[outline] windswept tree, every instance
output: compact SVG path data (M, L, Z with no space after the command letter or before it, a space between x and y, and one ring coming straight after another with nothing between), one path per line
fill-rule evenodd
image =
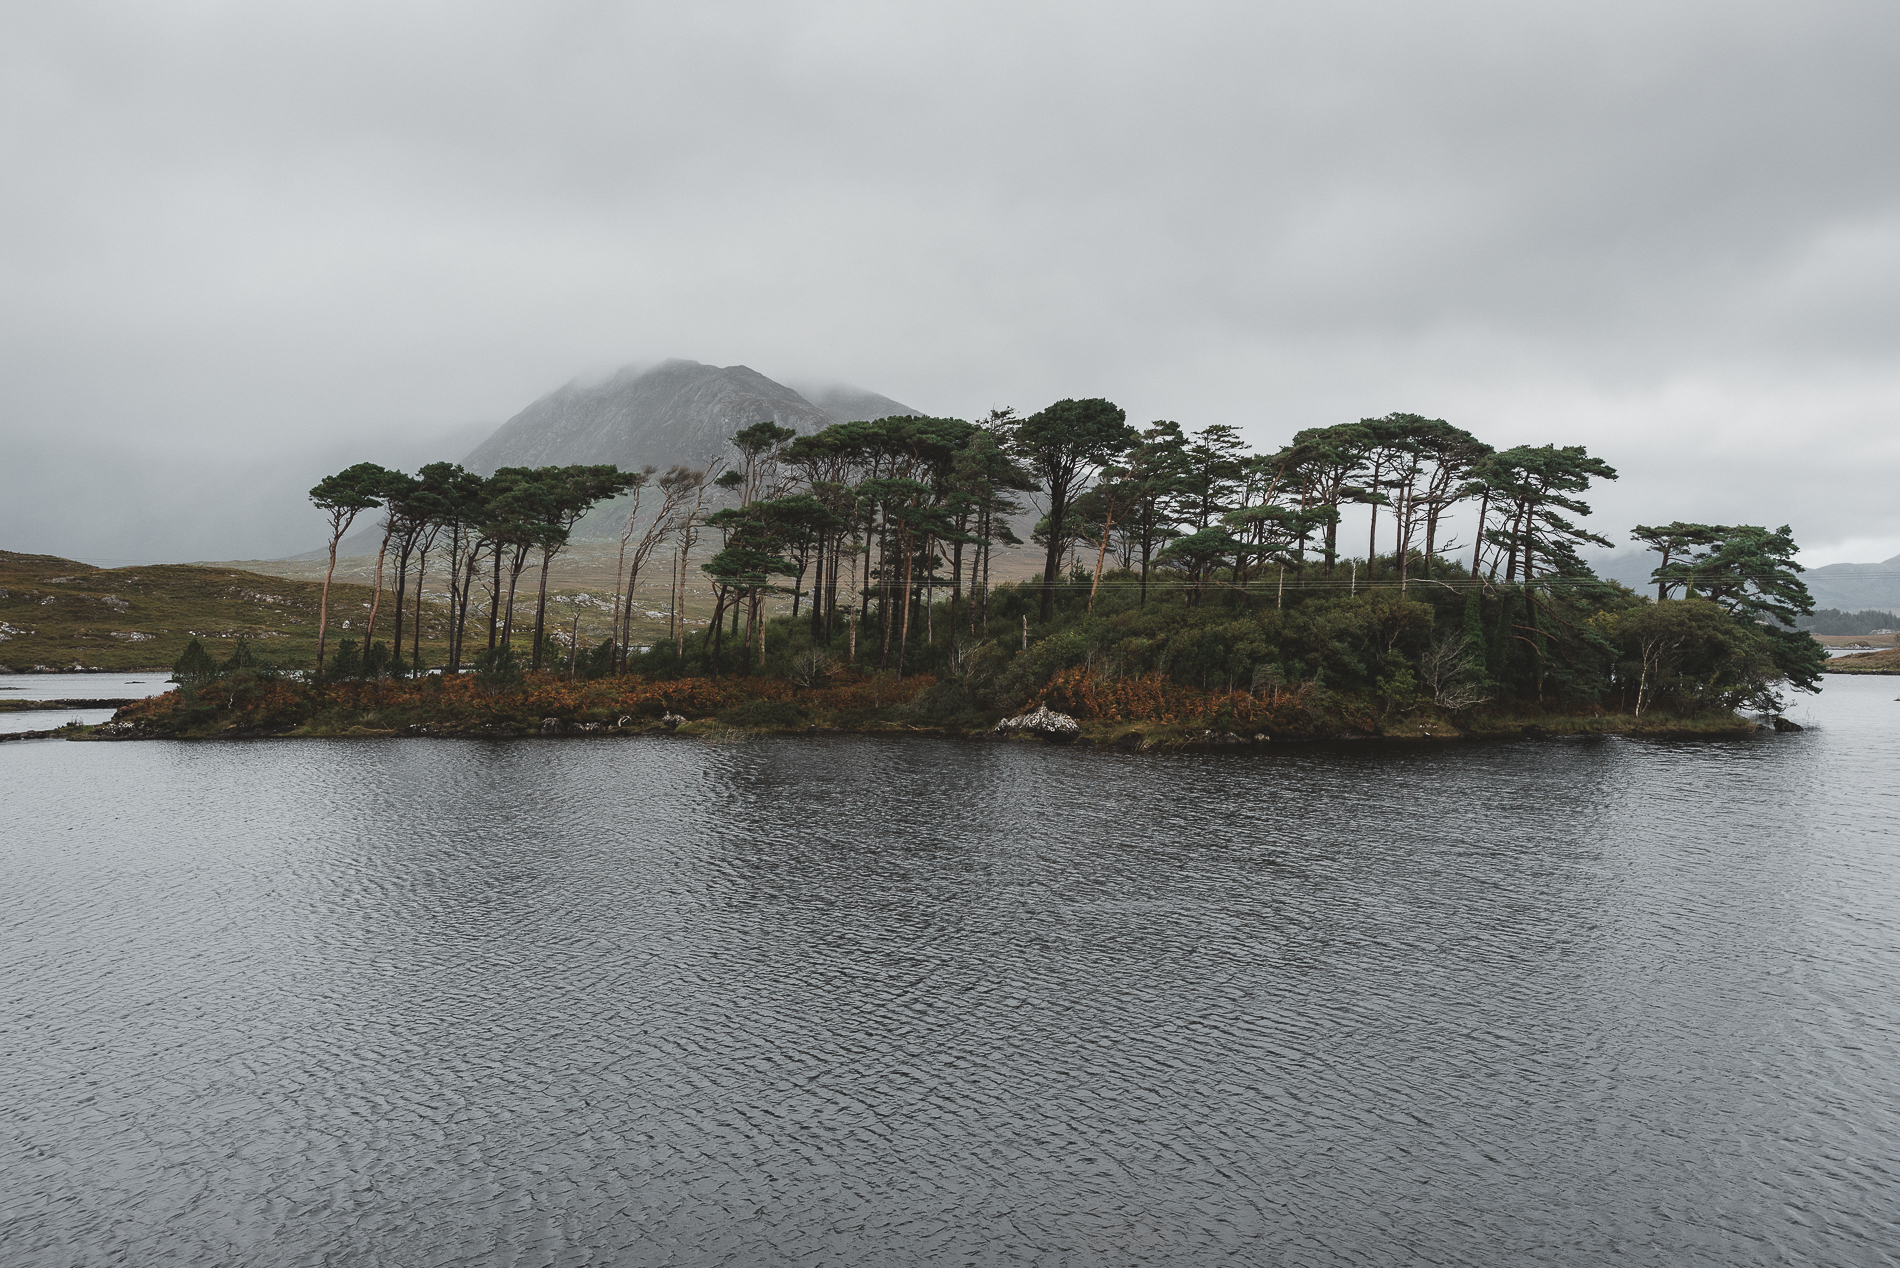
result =
M363 642L366 669L373 669L380 675L382 666L373 660L373 636L379 615L384 562L391 540L399 535L411 521L409 501L419 487L416 479L398 470L385 470L377 484L376 494L384 510L382 529L373 575L371 608L364 635Z
M436 511L448 533L450 626L449 673L459 672L465 653L468 615L484 553L494 544L482 531L487 518L488 480L457 465L435 493Z
M1608 539L1582 528L1572 517L1588 517L1591 508L1578 497L1597 479L1616 480L1617 472L1581 446L1520 446L1489 455L1474 466L1473 477L1484 487L1496 525L1483 531L1504 558L1506 588L1522 580L1526 625L1514 628L1515 595L1509 590L1500 597L1496 636L1491 643L1494 677L1501 673L1509 634L1532 652L1540 698L1547 666L1546 648L1550 622L1541 618L1566 619L1554 607L1549 580L1537 588L1537 580L1563 576L1595 582L1577 552L1581 545L1610 546Z
M627 472L612 464L573 464L564 467L541 467L532 474L538 491L532 500L534 518L529 532L533 544L541 553L532 649L532 668L540 669L542 660L549 571L553 558L568 546L575 525L599 502L617 497L644 482L645 476L639 472Z
M1034 476L1013 458L1008 442L1014 423L1014 410L992 410L988 419L978 424L953 456L949 483L958 497L956 528L971 539L969 591L971 622L978 624L987 620L993 546L1020 544L1008 519L1025 508L1013 495L1033 491L1037 486ZM953 578L960 578L965 540L960 535L953 547ZM953 615L962 583L953 581Z
M411 494L406 508L410 521L399 559L397 584L398 618L394 641L400 657L403 629L401 613L411 551L415 556L415 594L409 665L410 672L420 672L422 668L421 645L424 593L429 557L440 534L451 526L454 518L452 509L458 483L468 478L469 473L457 463L443 461L427 464L418 470L416 488Z
M642 568L668 535L677 530L679 518L704 481L704 471L677 464L654 480L651 467L642 470L640 482L632 489L633 498L620 539L620 549L616 567L615 622L612 636L616 650L615 668L624 671L631 632L634 597ZM660 496L659 503L636 541L633 536L640 523L640 502L646 488L656 487Z
M1162 565L1180 570L1185 582L1187 607L1200 607L1205 591L1220 565L1237 557L1246 546L1223 525L1216 524L1173 539L1158 556Z
M550 513L547 503L549 491L533 468L503 467L492 473L485 486L483 533L489 540L493 573L489 611L489 650L511 649L516 589L528 558L540 538L541 526ZM502 574L507 569L506 599L502 598Z
M1708 555L1728 530L1724 527L1675 521L1663 526L1637 525L1631 537L1663 557L1650 578L1657 586L1658 602L1670 599L1672 590L1692 588L1694 579L1693 560Z
M1496 526L1487 530L1487 536L1504 554L1506 585L1555 574L1588 572L1576 550L1586 544L1609 547L1609 540L1585 529L1568 517L1587 518L1591 508L1576 495L1588 490L1594 480L1616 480L1617 472L1600 459L1591 457L1583 446L1519 446L1490 455L1477 464L1473 474L1489 490Z
M1288 447L1275 457L1277 462L1294 474L1302 493L1303 506L1320 512L1313 521L1321 527L1325 577L1332 578L1338 554L1337 536L1341 505L1369 497L1368 490L1358 482L1366 475L1368 454L1378 441L1363 424L1340 424L1323 428L1307 429L1296 434Z
M708 633L711 655L712 676L716 682L720 674L723 644L724 615L729 606L736 612L741 604L772 588L773 575L791 575L794 565L773 550L770 529L758 517L747 514L746 508L729 508L711 515L709 523L727 533L726 545L701 567L714 585L715 609ZM744 643L744 674L750 676L753 641L750 628Z
M798 436L795 430L768 420L745 427L731 438L739 458L732 483L742 504L778 496L783 491L780 468L789 446Z
M1422 557L1425 578L1430 579L1435 555L1440 550L1452 550L1454 545L1438 541L1439 524L1447 509L1483 491L1471 478L1475 465L1494 452L1494 448L1462 429L1440 420L1428 420L1414 440L1428 462L1428 475L1411 492L1408 505L1423 510L1424 535Z
M328 602L340 542L361 512L381 505L379 493L390 473L378 464L360 463L321 480L309 493L310 500L328 516L330 525L327 568L321 596L316 671L322 673L327 638Z
M1158 420L1138 433L1121 466L1114 471L1112 479L1125 489L1129 507L1130 531L1139 553L1140 605L1146 607L1155 549L1176 534L1171 508L1188 487L1186 439L1179 424L1170 420Z
M1826 653L1816 641L1796 628L1799 619L1814 613L1814 602L1799 574L1805 569L1796 561L1797 547L1788 525L1772 530L1756 525L1704 525L1676 522L1663 527L1638 526L1632 535L1663 555L1663 561L1651 575L1658 585L1658 603L1669 602L1671 593L1680 588L1684 599L1701 598L1713 602L1738 620L1760 628L1779 673L1798 690L1817 691Z
M1044 621L1051 619L1065 536L1066 521L1070 499L1082 490L1096 471L1126 451L1135 440L1124 410L1103 398L1059 400L1024 421L1013 436L1015 447L1048 498L1046 555L1039 617Z

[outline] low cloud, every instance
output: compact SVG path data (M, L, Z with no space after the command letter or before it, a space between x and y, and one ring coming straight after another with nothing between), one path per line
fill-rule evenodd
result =
M576 375L667 355L750 365L780 380L844 379L940 414L1107 394L1138 418L1236 424L1265 446L1299 428L1400 409L1448 417L1499 443L1586 443L1624 473L1597 497L1604 532L1673 517L1791 522L1812 556L1900 539L1893 498L1900 186L1885 136L1900 90L1889 63L1900 12L1879 4L1263 5L203 5L76 4L14 7L0 22L1 263L0 440L11 458L0 545L92 557L183 558L283 554L317 538L300 494L330 465L451 444Z

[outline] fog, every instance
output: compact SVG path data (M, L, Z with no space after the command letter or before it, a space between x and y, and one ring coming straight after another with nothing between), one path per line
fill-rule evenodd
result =
M1233 423L1264 447L1301 428L1401 410L1447 418L1496 443L1584 443L1624 473L1596 494L1595 529L1620 540L1632 522L1680 518L1793 524L1812 564L1898 552L1900 171L1891 160L1900 10L1875 3L1173 4L102 4L69 2L0 13L0 322L0 547L107 561L272 557L316 546L322 529L302 494L323 472L362 458L403 465L463 454L492 427L565 380L664 355L747 365L782 381L847 380L941 415L1101 394L1142 422Z

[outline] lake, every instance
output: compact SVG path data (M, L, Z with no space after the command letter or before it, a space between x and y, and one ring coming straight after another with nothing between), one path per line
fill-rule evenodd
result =
M1268 752L1159 755L884 738L5 744L0 1039L6 1058L0 1257L7 1265L1512 1264L1890 1264L1900 1248L1900 831L1900 680L1830 678L1824 695L1790 714L1812 730L1741 740L1291 746Z
M132 699L158 694L174 689L167 673L109 673L41 674L0 674L0 702L13 700L88 699ZM51 729L75 721L91 725L110 721L114 709L67 709L0 712L0 734Z

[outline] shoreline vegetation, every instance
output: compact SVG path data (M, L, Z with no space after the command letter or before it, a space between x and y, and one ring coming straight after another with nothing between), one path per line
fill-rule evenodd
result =
M1025 419L999 410L980 422L901 416L801 436L767 421L737 432L724 467L628 472L609 466L505 468L487 477L439 462L412 476L363 463L321 480L311 498L330 518L330 567L300 621L316 652L300 672L243 637L220 662L194 637L173 667L180 691L124 706L97 738L400 735L484 736L866 731L1042 737L1060 742L1139 747L1579 734L1734 735L1758 729L1740 709L1779 719L1786 691L1818 691L1826 651L1795 623L1814 614L1788 528L1675 522L1633 530L1658 557L1653 597L1594 576L1577 551L1611 542L1580 527L1590 486L1617 473L1578 445L1496 449L1446 422L1403 413L1301 432L1277 452L1251 452L1232 427L1129 426L1118 406L1097 399L1061 401ZM595 642L550 610L549 573L581 518L603 501L624 509L607 631ZM380 515L381 545L356 630L336 625L335 548L363 514ZM1016 543L1029 497L1041 515L1030 535L1045 557L1039 580L992 584L991 550ZM663 577L670 594L664 631L634 630L634 591L641 578ZM681 608L692 564L700 559L711 619L690 625ZM1363 554L1343 548L1342 511L1367 511ZM423 602L429 567L446 579L446 605Z
M110 722L71 733L90 740L252 740L256 738L576 738L622 736L701 736L715 740L757 734L920 734L977 740L1042 741L1124 749L1179 749L1335 741L1535 740L1616 734L1654 738L1728 738L1762 730L1736 713L1648 711L1642 718L1605 709L1482 709L1455 714L1425 706L1392 713L1366 697L1316 692L1202 692L1154 677L1105 685L1085 675L1059 675L1016 715L970 708L947 716L941 702L958 694L958 684L936 676L839 672L824 686L798 686L782 679L609 679L573 681L545 672L499 688L472 674L410 682L275 682L266 690L239 688L246 700L221 699L215 690L154 696L123 706ZM1045 710L1054 715L1054 726L1009 732L998 724Z
M1889 647L1885 649L1834 657L1823 666L1823 672L1839 674L1900 675L1900 648Z

